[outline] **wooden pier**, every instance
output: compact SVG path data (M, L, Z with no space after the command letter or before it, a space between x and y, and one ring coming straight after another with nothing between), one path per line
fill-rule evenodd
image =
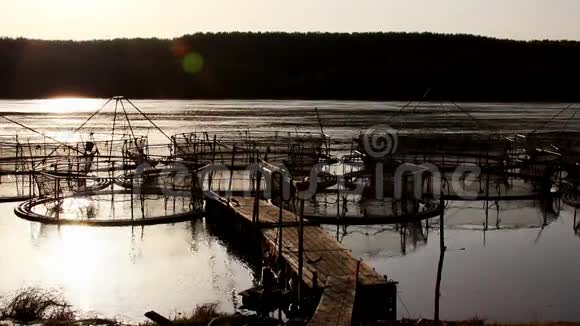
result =
M311 326L324 326L328 325L343 326L350 326L352 323L352 311L355 303L356 293L356 283L354 277L340 277L338 278L330 277L326 283L325 289L315 312L308 324Z
M240 224L245 228L239 229L243 233L249 228L261 234L261 240L263 251L269 252L272 257L283 259L287 269L295 275L302 275L301 282L310 290L323 290L321 299L311 320L312 325L347 325L364 320L381 320L396 319L396 283L388 281L365 263L355 258L352 253L321 227L307 222L303 223L301 229L298 216L263 199L258 201L254 198L235 197L225 198L211 192L206 192L207 203L206 208L209 214L223 223ZM302 271L300 271L300 252L302 252ZM300 242L300 229L303 230L302 244Z

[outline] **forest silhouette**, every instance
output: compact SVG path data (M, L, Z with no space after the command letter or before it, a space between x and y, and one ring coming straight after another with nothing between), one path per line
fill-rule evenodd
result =
M109 97L113 95L123 95L133 98L230 98L400 100L541 101L575 101L580 99L576 84L580 71L580 42L566 41L514 41L467 35L450 35L425 33L198 33L174 39L126 39L83 41L53 41L0 38L0 98L39 98L61 96Z

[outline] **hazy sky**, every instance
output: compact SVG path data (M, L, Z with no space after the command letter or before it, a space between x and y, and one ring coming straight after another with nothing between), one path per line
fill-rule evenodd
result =
M580 0L283 0L71 0L0 0L0 36L52 39L84 39L126 37L157 37L170 38L199 31L311 31L348 32L379 31L425 31L451 33L470 33L504 38L525 39L569 39L580 40Z

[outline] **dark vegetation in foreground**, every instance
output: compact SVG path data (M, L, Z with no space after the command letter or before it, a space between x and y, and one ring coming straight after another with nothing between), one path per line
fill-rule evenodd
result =
M115 319L91 318L80 318L77 312L65 301L60 293L36 288L27 288L17 292L12 298L3 298L0 307L0 325L7 321L17 324L32 324L52 326L87 325L129 326ZM216 304L206 304L200 306L196 306L190 314L179 314L172 319L172 324L176 326L202 326L207 325L216 318L222 319L220 324L238 325L236 315L229 315L219 312ZM442 326L462 326L505 325L500 323L488 322L477 318L465 321L442 322ZM404 319L397 321L387 322L383 325L398 326L424 326L433 325L433 321L425 319L418 320ZM512 324L512 326L579 326L580 323L556 322L552 323L536 323ZM148 322L137 326L154 326L154 323Z
M431 89L426 98L431 100L532 101L572 101L580 99L580 89L577 81L580 74L580 42L562 41L539 41L527 42L495 39L468 35L448 35L425 33L360 33L348 34L314 33L198 33L171 40L155 39L122 39L78 42L70 41L47 41L20 39L0 39L0 98L33 98L69 95L100 97L122 94L132 98L270 98L392 100L422 99L427 89Z
M13 298L9 299L0 306L0 319L8 319L24 323L30 323L41 320L57 322L70 321L75 319L75 313L70 305L58 294L51 291L43 290L35 288L27 288L15 294Z
M127 325L115 319L93 318L81 318L78 313L63 297L58 291L54 291L36 288L27 288L19 291L11 297L2 299L0 306L0 326L5 321L11 321L17 324L41 324L54 326L59 325L108 325L112 326L119 325ZM196 306L190 314L179 314L173 318L172 323L177 326L198 326L207 325L213 318L226 316L222 313L218 311L217 304L207 304ZM146 323L138 326L153 326L153 323Z
M475 318L471 320L461 321L445 321L441 322L441 326L500 326L504 325L517 326L576 326L580 325L580 324L576 323L564 322L542 323L526 323L508 324L504 324L492 322L488 322L481 319ZM434 325L434 321L426 319L417 320L407 319L402 319L404 320L390 322L385 325L394 326L429 326Z

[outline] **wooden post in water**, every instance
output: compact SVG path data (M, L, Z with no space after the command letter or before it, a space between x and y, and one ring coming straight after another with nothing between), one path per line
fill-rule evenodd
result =
M259 170L257 173L257 181L255 199L255 211L254 209L255 217L255 222L259 224L260 219L259 215L260 211L260 202L261 182L261 173Z
M100 153L98 153L95 155L96 159L96 176L98 177L100 175L99 170L99 163ZM84 172L87 173L89 172L89 170L88 168L87 171Z
M19 151L20 145L18 139L18 133L16 136L16 154L15 152L16 157L15 161L14 172L17 173L18 171L18 163L21 158L23 157L19 158ZM21 154L21 151L20 152Z
M140 207L141 213L141 218L144 219L145 219L145 202L144 193L143 195L146 179L142 176L144 175L140 175L139 192Z
M256 151L256 161L258 165L257 173L256 190L253 216L254 222L259 223L259 211L260 203L261 183L261 179L262 175L260 163L259 158L259 151ZM264 161L267 161L270 149L270 147L268 146L264 157Z
M283 250L282 251L283 226L282 228L283 218L283 203L284 199L283 192L284 187L283 186L283 176L281 172L279 172L279 183L280 187L279 204L279 217L278 221L279 225L278 238L278 258L280 263L279 266L281 266Z
M484 229L486 230L488 229L489 215L489 196L490 178L489 157L489 153L487 153L486 158L486 166L485 164L486 170L486 188L485 197L486 195L485 204L485 225Z
M256 172L256 182L255 193L254 202L253 213L252 217L253 223L259 223L259 205L261 186L261 173L259 169L259 167ZM259 156L259 154L256 155Z
M215 164L216 149L217 141L216 135L214 135L213 140L213 147L211 144L210 147L212 151L212 162L211 160L212 165ZM212 169L209 174L208 177L208 190L210 191L212 190L213 176L213 169ZM207 134L206 137L207 139Z
M443 264L444 255L446 250L444 239L444 215L445 203L443 193L442 189L440 192L440 210L441 208L439 225L440 231L440 255L438 264L436 285L435 290L435 301L434 316L435 326L439 325L439 321L440 303L440 293L441 279Z
M33 197L33 193L32 195L33 189L32 175L29 171L28 178L28 184L29 188L28 192L28 196L31 198Z
M58 192L58 188L59 180L57 172L57 162L55 162L54 171L54 180L55 178L54 193L55 199L59 200Z
M283 188L284 190L283 182L284 182L282 173L280 170L279 175L279 184L280 188L279 193L279 214L278 225L279 223L278 230L278 248L277 263L277 267L279 271L279 280L284 280L284 275L283 252L283 247L282 249L283 241L283 225L282 227L283 219L283 209L284 197ZM282 318L282 309L278 308L278 318L281 322Z
M359 279L360 265L362 261L360 258L359 260L357 260L356 272L355 277L355 284L358 284Z
M337 178L336 200L337 206L337 219L340 219L341 215L340 206L340 181L339 183ZM338 239L338 230L337 232L337 241ZM337 226L338 228L338 224L337 222Z
M142 219L145 219L145 201L144 196L142 192L141 190L139 196L140 196L141 214Z
M134 174L131 174L130 177L130 197L131 205L130 203L131 215L131 220L134 220Z
M574 223L574 229L575 231L580 228L580 224L577 223L577 209L575 206L574 211L574 220L573 225Z
M35 169L35 162L32 154L30 151L30 144L29 147L29 151L31 155L31 173L29 174L31 183L32 193L31 198L35 196L36 195L35 188L36 188L35 183L34 181L36 180L33 176L33 175L36 176ZM40 194L40 189L39 192Z
M228 189L228 193L227 206L229 207L231 199L232 187L233 172L234 168L236 152L236 144L233 145L232 154L230 171L230 175Z
M298 304L301 310L302 306L303 286L302 287L303 279L303 272L304 250L304 233L303 235L304 229L304 199L300 198L300 209L299 224L298 233L299 237L298 242L298 298Z

